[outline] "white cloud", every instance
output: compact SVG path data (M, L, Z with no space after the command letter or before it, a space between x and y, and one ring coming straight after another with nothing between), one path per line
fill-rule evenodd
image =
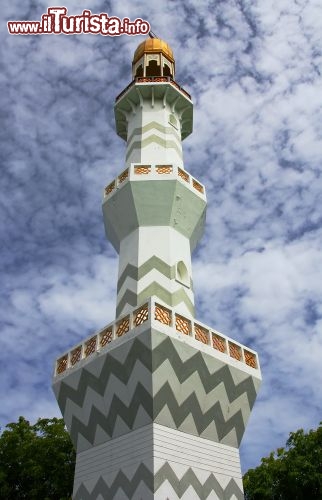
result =
M243 8L241 3L230 1L211 4L207 1L119 3L111 6L110 15L147 18L155 32L169 42L175 51L178 82L192 94L195 103L194 132L184 143L185 167L206 185L209 203L206 234L194 258L194 284L200 320L258 349L265 380L246 434L242 452L244 468L275 447L283 444L289 432L301 426L312 427L318 424L321 395L321 281L320 277L321 233L321 127L320 86L321 2L273 1L252 3ZM52 366L55 356L113 319L115 309L117 261L114 250L105 242L100 203L103 188L124 166L124 143L114 133L113 98L130 82L132 53L143 37L102 38L88 35L28 37L11 36L1 33L5 67L1 74L2 141L1 158L3 165L0 222L2 249L1 329L2 333L1 425L22 415L34 419L59 413L50 388ZM12 2L2 8L5 19L21 19L24 14L45 12L49 3L44 2L35 7ZM88 3L68 1L66 7L75 14L88 7ZM96 2L90 6L92 12L106 11L106 3Z

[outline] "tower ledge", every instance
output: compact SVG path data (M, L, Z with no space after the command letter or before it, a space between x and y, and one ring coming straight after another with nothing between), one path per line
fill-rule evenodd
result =
M181 140L183 140L192 133L193 127L193 104L189 93L169 76L165 77L155 76L157 77L137 77L116 97L115 104L115 112L116 130L118 135L125 140L127 140L128 117L128 113L135 113L138 107L143 107L144 101L148 102L152 108L159 99L164 107L167 102L172 109L177 111L181 118Z
M177 313L175 308L171 308L160 303L159 298L152 297L144 304L135 308L129 313L109 324L93 335L87 338L57 359L55 367L54 379L61 379L75 369L91 361L93 356L117 346L127 341L128 336L139 335L142 329L141 325L148 325L152 328L162 329L166 334L178 339L216 358L239 368L244 372L261 379L261 373L257 353L214 329L198 321L187 318Z

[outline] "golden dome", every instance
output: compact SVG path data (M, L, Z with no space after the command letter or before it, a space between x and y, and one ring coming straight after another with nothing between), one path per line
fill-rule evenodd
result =
M172 62L174 62L173 52L170 46L164 41L160 39L156 38L148 38L140 44L135 51L132 64L134 64L142 57L144 53L162 53Z

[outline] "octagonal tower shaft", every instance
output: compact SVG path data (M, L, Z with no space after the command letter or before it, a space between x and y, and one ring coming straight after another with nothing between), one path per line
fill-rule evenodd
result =
M166 305L175 306L183 315L194 316L194 300L191 263L191 253L203 233L206 207L205 187L184 170L182 151L182 141L192 130L193 107L190 95L173 80L174 60L168 50L158 47L159 52L136 52L133 63L133 82L116 98L115 109L116 131L126 142L126 168L106 191L103 207L104 219L107 237L119 253L116 317L125 314L154 294ZM147 76L151 62L157 76ZM170 74L164 76L165 71Z

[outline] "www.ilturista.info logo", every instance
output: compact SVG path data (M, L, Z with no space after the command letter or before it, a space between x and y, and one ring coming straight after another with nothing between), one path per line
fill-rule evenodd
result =
M135 35L149 34L150 28L149 22L137 17L132 23L128 17L121 19L114 16L109 17L107 13L92 14L90 10L83 10L82 15L68 16L66 7L49 7L46 14L41 15L41 21L8 21L7 23L9 34L20 35L61 34L100 34L106 36Z

